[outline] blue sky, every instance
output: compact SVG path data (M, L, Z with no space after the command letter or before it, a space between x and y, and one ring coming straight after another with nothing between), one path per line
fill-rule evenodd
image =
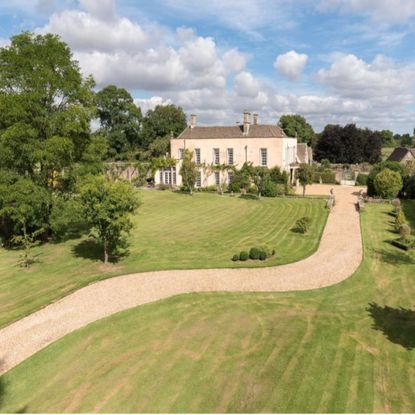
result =
M213 0L202 2L186 0L155 0L149 1L115 0L11 0L0 4L0 42L6 46L10 36L23 30L58 33L70 46L85 75L92 73L100 88L111 83L128 88L144 111L156 105L171 102L182 106L188 114L196 113L201 124L225 124L240 121L243 109L259 113L261 121L275 123L283 113L303 114L318 132L326 124L355 122L359 125L378 129L389 128L396 132L411 132L415 125L415 59L413 48L415 37L415 0Z

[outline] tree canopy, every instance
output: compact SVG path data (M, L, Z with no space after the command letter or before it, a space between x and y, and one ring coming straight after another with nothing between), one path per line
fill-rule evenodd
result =
M295 114L293 115L287 114L281 116L278 124L284 131L289 137L297 137L298 142L303 142L307 143L311 145L314 144L316 137L315 133L312 127L306 120L303 116Z
M142 138L142 144L144 148L148 148L153 141L159 138L164 138L170 136L171 132L174 136L178 136L186 127L186 116L181 107L178 107L172 104L167 105L158 105L152 110L148 111L143 121L143 125L141 134Z
M375 163L381 160L381 152L382 140L380 132L357 128L355 124L349 124L343 127L339 125L332 125L328 124L324 129L316 146L315 155L316 160L328 159L331 163L359 163L364 162Z
M101 123L103 136L107 138L109 146L109 156L117 158L127 158L128 153L130 153L140 146L140 127L142 120L142 116L141 109L135 105L133 98L128 91L123 88L119 88L114 85L109 85L97 93L96 97L98 114Z

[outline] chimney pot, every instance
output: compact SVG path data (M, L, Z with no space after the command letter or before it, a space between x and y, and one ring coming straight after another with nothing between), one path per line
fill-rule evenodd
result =
M259 114L255 113L253 115L253 125L257 125L258 123L258 115Z
M249 131L250 123L250 113L246 111L244 111L243 118L243 133L244 135L248 135Z
M191 128L195 127L196 125L197 116L195 114L191 114L191 122L190 124Z

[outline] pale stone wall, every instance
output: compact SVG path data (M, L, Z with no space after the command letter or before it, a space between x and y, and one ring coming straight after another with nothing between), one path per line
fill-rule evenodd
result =
M194 153L196 148L200 149L200 162L208 165L214 162L214 148L219 149L219 164L228 164L228 149L232 147L233 151L234 164L239 170L246 161L251 162L256 166L261 165L261 149L267 149L267 167L270 168L277 166L289 171L289 162L295 162L296 154L296 139L284 138L237 138L233 139L171 139L171 156L178 160L177 172L179 172L181 164L180 157L180 151L186 148ZM200 168L202 186L215 185L215 174L207 169ZM227 182L227 172L220 175L220 181ZM176 183L179 187L181 183L180 175L177 174ZM295 158L291 161L290 154Z

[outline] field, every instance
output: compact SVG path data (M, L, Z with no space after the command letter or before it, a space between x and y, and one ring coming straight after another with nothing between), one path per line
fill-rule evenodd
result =
M365 253L361 266L353 276L342 283L329 288L299 293L216 293L183 295L123 312L92 324L60 340L17 367L1 378L3 390L3 411L64 412L295 412L415 412L415 312L412 308L415 296L415 254L403 253L386 242L394 237L389 205L368 205L361 218ZM407 216L415 226L415 202L404 204Z
M316 250L327 216L324 199L285 198L254 200L245 200L235 197L199 193L192 196L169 192L141 190L142 205L134 219L136 225L130 238L129 254L113 265L104 267L101 261L102 253L93 242L85 237L70 240L60 243L50 243L38 248L40 262L27 271L18 266L19 251L0 249L0 327L32 312L89 283L115 275L152 270L171 269L276 265L295 261L310 255ZM277 251L277 255L265 262L232 262L231 257L240 251L264 244ZM309 234L301 235L291 231L295 221L305 215L313 219Z

